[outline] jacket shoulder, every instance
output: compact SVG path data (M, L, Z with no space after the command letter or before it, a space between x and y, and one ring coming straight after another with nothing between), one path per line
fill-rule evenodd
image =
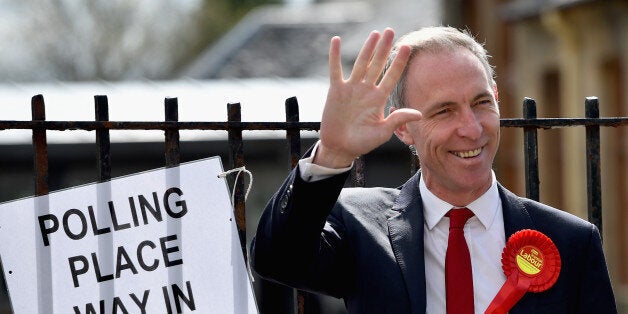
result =
M351 215L370 215L377 215L379 216L383 214L387 216L393 213L389 210L392 209L399 194L399 189L393 188L374 187L372 188L344 188L339 195L335 210L340 210Z
M500 186L500 191L502 194L502 205L504 209L504 219L509 216L508 222L520 224L524 220L522 225L539 231L545 234L553 240L556 244L563 243L574 243L573 240L578 239L579 243L589 243L595 234L599 234L595 225L575 215L568 212L534 200L518 196L504 188ZM512 233L518 230L511 230Z

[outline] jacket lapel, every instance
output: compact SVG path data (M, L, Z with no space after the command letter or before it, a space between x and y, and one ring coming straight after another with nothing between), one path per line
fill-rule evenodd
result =
M504 223L506 240L517 231L525 229L534 229L534 224L523 204L519 201L519 197L506 189L500 184L498 182L498 188L500 197L502 204Z
M535 229L533 222L523 204L519 201L519 197L506 189L500 184L498 182L498 188L500 197L502 204L506 241L508 241L509 237L516 232L525 229ZM526 314L535 313L536 304L536 300L530 293L526 293L522 299L517 302L513 308L508 312L512 314Z
M400 193L396 200L392 210L395 212L388 221L388 230L392 248L404 278L411 306L411 313L425 313L426 305L425 288L424 241L423 237L424 227L424 218L422 205L418 185L418 173L402 186Z

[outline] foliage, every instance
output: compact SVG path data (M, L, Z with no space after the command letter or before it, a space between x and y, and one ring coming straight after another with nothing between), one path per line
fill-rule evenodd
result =
M34 0L5 0L0 6L0 19L6 31L0 31L0 37L7 48L0 50L0 81L34 81L57 80L68 81L136 79L140 78L155 79L171 78L176 75L178 69L192 60L203 49L237 23L251 8L270 1L264 0L53 0L46 1Z

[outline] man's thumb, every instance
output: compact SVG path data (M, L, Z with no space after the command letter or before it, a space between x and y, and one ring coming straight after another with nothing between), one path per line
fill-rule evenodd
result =
M389 115L386 120L387 124L394 129L398 128L402 124L414 121L419 121L422 117L422 113L416 109L404 108L397 109L393 109Z

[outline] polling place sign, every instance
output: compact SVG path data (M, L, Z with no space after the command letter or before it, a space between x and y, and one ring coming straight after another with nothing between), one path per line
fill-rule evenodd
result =
M256 307L238 236L226 180L217 176L224 171L218 157L183 164L179 167L155 170L115 179L108 182L81 186L36 197L0 204L0 257L14 313L257 313Z

